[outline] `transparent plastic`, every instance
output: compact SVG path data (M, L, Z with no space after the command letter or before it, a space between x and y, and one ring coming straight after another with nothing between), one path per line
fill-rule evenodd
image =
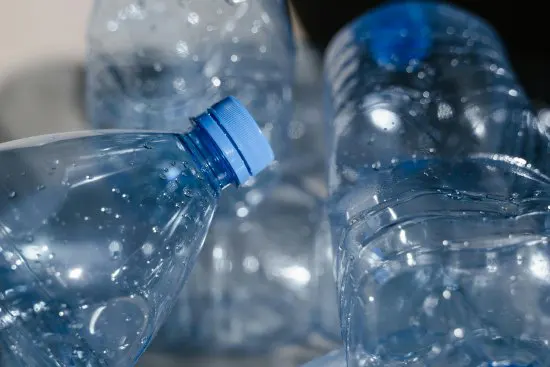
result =
M237 184L236 176L214 141L201 126L197 125L186 134L109 131L88 132L31 138L0 145L0 164L2 171L0 182L0 339L2 351L21 366L132 366L144 351L173 306L203 243L222 189L230 184Z
M168 323L163 327L154 345L175 352L185 349L187 353L260 352L272 351L289 345L306 344L309 335L317 331L316 320L322 309L332 312L326 316L337 321L337 305L332 274L330 243L318 234L322 219L322 208L326 195L322 114L320 57L304 44L298 48L297 83L294 88L295 102L294 117L287 132L288 159L281 160L279 168L282 178L267 196L251 208L240 202L231 206L236 215L217 216L202 253L178 304ZM259 193L255 188L245 195L246 200L259 200ZM330 274L329 281L320 283L320 275ZM330 331L337 335L340 329L334 328Z
M330 44L325 61L325 70L330 124L329 136L332 146L330 151L330 191L342 193L353 186L362 174L372 174L399 161L414 158L441 157L449 158L476 153L495 153L524 158L541 169L545 164L542 152L547 152L548 140L545 132L535 118L529 102L511 69L497 35L488 25L474 16L448 5L433 3L409 3L405 2L378 8L345 27Z
M266 135L283 133L277 128L288 120L290 112L293 56L293 45L286 0L95 0L88 31L87 87L87 112L89 120L97 128L130 128L180 131L182 117L196 115L221 98L233 95L242 101L257 119Z
M534 297L545 297L544 282L550 280L550 274L539 273L530 266L535 262L546 263L550 258L547 240L548 178L539 172L546 172L547 133L535 118L528 101L512 72L495 32L479 19L452 6L433 3L400 3L378 8L345 27L329 46L325 70L329 111L329 212L332 241L335 250L341 321L348 366L420 367L431 366L544 366L549 364L545 330L537 327L543 307L539 301L531 311L515 297L515 283L518 279L524 291ZM529 312L538 314L534 323Z
M398 366L492 366L546 366L549 354L544 342L548 336L546 329L534 327L543 323L545 283L550 280L550 273L543 271L550 257L548 241L548 210L550 202L549 179L527 167L525 162L505 156L482 158L472 158L451 163L435 159L403 163L381 172L369 182L364 182L358 190L363 191L363 199L348 212L350 217L342 238L338 278L340 291L342 330L347 348L349 365ZM527 294L542 301L538 303L519 301ZM523 295L518 298L516 286L522 287Z

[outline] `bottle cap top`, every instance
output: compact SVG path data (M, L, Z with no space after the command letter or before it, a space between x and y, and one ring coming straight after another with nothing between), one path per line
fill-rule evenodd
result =
M201 115L193 119L205 129L219 148L233 170L238 181L239 185L245 183L249 178L258 174L274 160L274 154L267 140L261 131L257 123L244 106L235 97L227 97L214 105Z

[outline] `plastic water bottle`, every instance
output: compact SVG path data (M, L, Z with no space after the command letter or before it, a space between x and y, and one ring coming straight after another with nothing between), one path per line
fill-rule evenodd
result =
M283 133L276 128L289 119L293 57L293 45L286 1L280 0L96 0L89 23L88 34L87 89L87 112L89 121L97 128L131 128L181 131L181 116L194 116L221 98L232 95L244 103L260 124L265 134L269 136ZM278 147L273 147L279 156Z
M340 315L348 366L472 366L550 366L548 315L548 291L550 255L548 240L549 179L536 169L544 170L548 141L545 130L534 118L529 103L515 79L494 31L479 19L452 6L434 3L399 3L378 8L345 27L330 44L325 63L333 121L330 125L329 190L330 225L336 254L336 269L340 303Z
M347 367L346 362L345 355L345 351L342 349L336 350L329 353L324 356L315 359L303 365L302 367Z
M322 113L322 70L319 56L305 45L299 45L298 49L294 116L287 131L288 159L281 160L279 167L282 177L267 197L249 211L242 203L236 205L237 217L217 217L197 264L174 312L155 340L157 346L175 353L186 348L188 352L264 352L278 350L291 345L307 343L310 335L316 332L316 316L326 309L333 312L332 316L337 320L337 302L335 298L330 254L330 248L319 235L319 227L322 222L322 207L326 194ZM329 274L331 282L322 283L327 287L318 287L324 271Z
M221 189L229 185L240 185L263 169L273 158L269 145L251 116L234 98L227 98L192 120L193 128L185 134L130 131L101 131L31 138L0 145L0 163L2 170L0 181L0 340L2 350L21 366L132 366L148 345L175 302L202 245L212 218Z

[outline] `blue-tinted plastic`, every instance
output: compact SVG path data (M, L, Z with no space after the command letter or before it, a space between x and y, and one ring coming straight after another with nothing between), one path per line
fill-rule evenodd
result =
M242 157L249 172L249 176L255 176L274 160L274 156L270 146L258 127L257 123L247 110L239 101L232 97L229 97L214 105L211 109L211 112L222 128L237 148L238 152Z
M268 142L259 128L257 123L247 110L239 101L232 97L228 97L214 105L208 111L195 119L199 123L206 129L224 155L233 169L238 180L239 184L243 184L251 177L256 175L270 164L274 159L274 155Z
M374 10L346 26L330 44L325 62L329 117L329 210L340 302L340 317L349 366L375 365L416 366L550 365L550 354L545 342L550 336L540 323L547 306L538 300L545 297L550 276L532 263L549 263L550 253L546 239L550 180L536 169L547 172L548 139L545 129L535 118L529 102L515 78L496 33L479 18L444 3L395 3Z
M275 187L282 175L279 164L274 164L237 190L228 188L222 198L198 268L188 289L193 301L193 319L183 320L189 313L184 300L166 327L167 345L178 354L186 347L195 352L200 348L219 351L270 349L279 344L301 339L311 324L307 307L311 307L314 277L295 286L294 278L281 273L266 277L262 265L255 271L249 271L254 257L267 263L270 273L276 261L299 268L298 276L311 271L313 256L286 256L291 247L296 253L312 253L314 245L314 216L306 216L318 202L317 194L309 192L304 183L310 175L302 165L310 161L311 144L307 144L306 154L292 154L290 134L303 130L292 121L292 91L294 75L294 47L287 0L258 0L248 1L202 0L139 2L131 0L97 0L88 26L87 93L87 113L94 126L178 131L187 121L180 116L195 115L222 97L233 95L250 111L268 138L278 161L290 158L297 161L297 169L288 171L285 178L292 182ZM239 162L240 157L232 153L230 161L238 177L243 177L264 164L266 156L257 152L258 144L251 144L240 149L248 158L249 167ZM279 203L279 197L296 193L300 200ZM213 265L214 260L224 264L231 263L230 272L223 266ZM305 227L312 228L310 232L291 230ZM314 121L321 121L317 105ZM278 210L278 216L270 216L269 210ZM157 337L159 348L166 347ZM243 143L254 143L245 138ZM266 315L272 322L265 323Z
M21 366L131 366L144 351L172 307L189 273L206 235L222 187L239 183L227 161L207 132L199 125L186 134L131 132L93 132L33 138L0 145L0 163L2 170L0 181L0 339L2 350Z
M403 70L414 60L422 61L429 53L433 41L429 22L427 18L423 3L410 3L396 4L387 6L371 13L368 21L361 22L356 33L358 43L365 42L373 57L380 66L388 66ZM361 39L364 34L370 34L368 40Z
M325 170L322 116L321 60L308 45L301 45L298 51L297 83L294 90L295 100L294 115L287 133L288 159L281 160L278 168L282 177L268 195L255 185L233 197L241 200L236 203L229 202L225 193L200 256L176 308L155 339L152 349L159 353L190 354L233 354L246 355L272 352L289 346L304 345L321 338L312 336L330 329L331 336L340 337L330 244L320 233L326 187L324 181Z
M530 104L507 61L505 53L495 32L479 18L446 5L434 3L401 3L375 9L345 27L331 43L325 58L329 115L334 121L338 134L331 150L346 160L345 166L356 172L361 166L366 171L391 166L393 162L415 157L443 156L452 157L476 153L499 153L523 157L542 167L546 165L542 158L548 147L544 126L538 125ZM409 59L382 65L377 62L380 46L376 46L379 33L385 31L385 16L398 12L409 14L411 19L423 19L430 39L426 54L419 59L420 52L411 52ZM393 22L387 22L387 27L393 26L391 34L414 35L404 15ZM343 187L349 181L339 172ZM398 65L408 65L404 70Z
M546 366L550 361L550 352L543 342L550 334L539 321L546 318L546 303L539 301L547 296L548 288L544 284L549 278L544 266L550 259L549 236L550 179L528 168L524 162L502 156L449 162L434 159L398 164L361 183L357 188L363 194L353 199L349 224L340 238L342 251L338 264L342 331L347 349L349 366L359 366L366 361L375 359L381 362L400 361L396 366L405 366L415 360L425 366L459 365L474 366L506 361L521 366Z

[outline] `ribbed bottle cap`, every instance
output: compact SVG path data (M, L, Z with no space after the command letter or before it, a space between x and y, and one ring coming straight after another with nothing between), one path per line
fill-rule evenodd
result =
M249 178L258 174L274 160L274 154L267 140L261 131L257 123L244 106L235 97L227 97L214 105L203 114L193 119L207 131L221 151L236 175L239 184L245 183Z

